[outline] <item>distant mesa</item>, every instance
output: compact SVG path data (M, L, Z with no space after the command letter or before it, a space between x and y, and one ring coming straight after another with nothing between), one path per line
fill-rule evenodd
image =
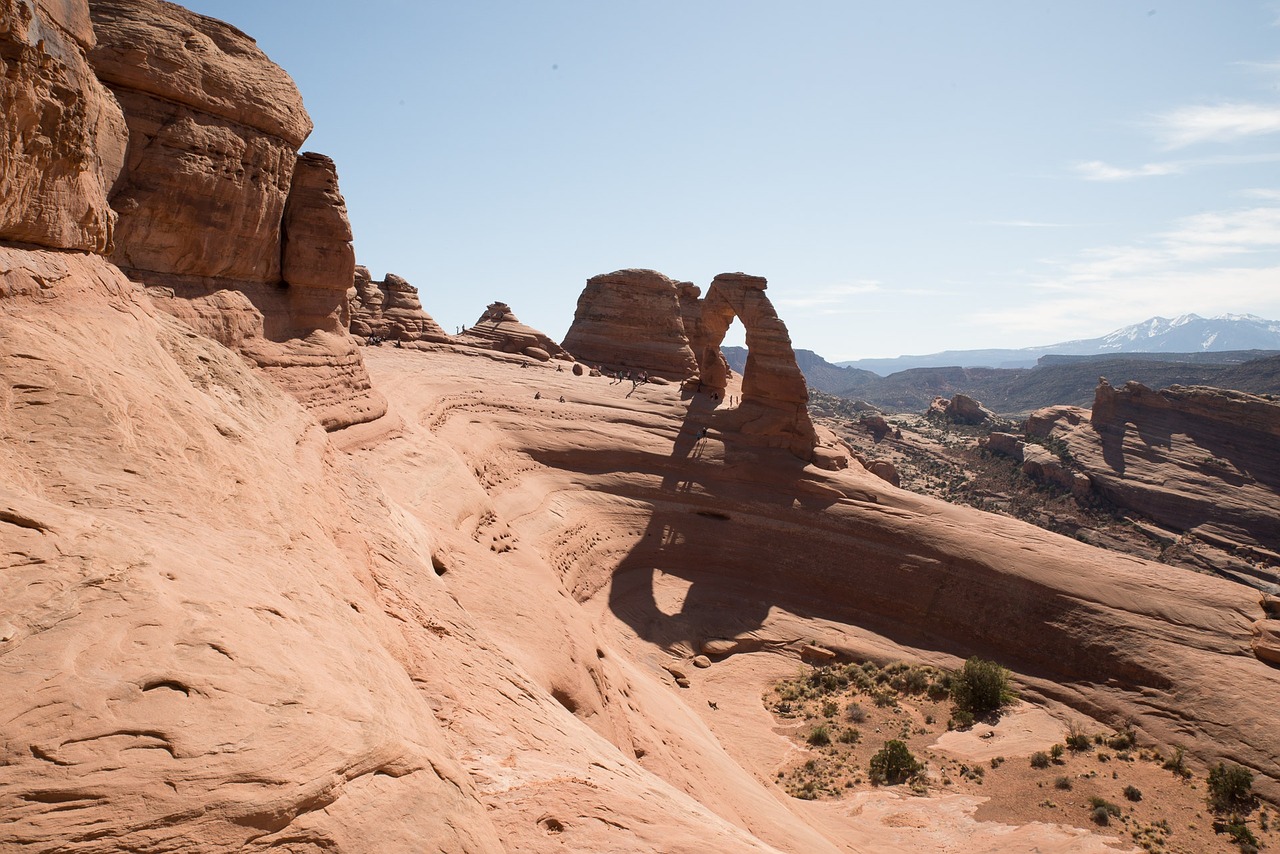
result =
M784 447L806 460L814 460L817 435L807 411L808 391L786 328L766 294L767 279L742 273L717 274L703 300L697 287L648 269L624 269L590 278L580 296L573 321L563 345L579 359L611 369L638 369L673 381L697 381L699 387L722 397L731 373L720 346L735 317L741 321L745 330L748 355L743 373L742 400L731 416L738 431L768 445ZM823 456L824 464L841 465Z
M350 316L349 328L352 335L365 342L374 336L384 339L406 343L417 342L446 343L451 338L422 307L416 288L403 278L393 273L388 273L383 281L375 281L365 266L355 266L354 286L347 291Z

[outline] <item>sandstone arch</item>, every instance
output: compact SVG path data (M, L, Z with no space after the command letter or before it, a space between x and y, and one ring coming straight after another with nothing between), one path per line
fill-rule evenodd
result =
M742 433L769 436L805 459L811 459L817 437L807 411L808 394L806 382L798 366L787 328L765 294L767 279L742 273L722 273L715 277L702 304L697 355L702 385L722 390L726 387L728 370L719 348L734 318L739 318L745 329L748 355L742 382L742 404L738 407Z

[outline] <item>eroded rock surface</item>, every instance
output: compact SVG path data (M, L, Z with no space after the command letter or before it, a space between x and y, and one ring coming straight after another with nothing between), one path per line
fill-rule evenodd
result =
M727 378L718 369L719 346L734 318L739 319L745 330L748 355L742 382L742 402L738 409L740 429L747 434L767 437L806 459L811 456L817 437L807 411L808 391L803 375L798 367L787 329L764 292L767 286L766 279L741 273L723 273L715 277L703 302L701 315L704 343L699 356L702 384L723 390Z
M475 346L507 353L520 353L542 361L555 358L571 362L573 357L562 347L544 333L521 322L509 305L499 300L488 305L474 325L465 329L453 341L468 346Z
M348 293L350 312L349 328L352 334L365 339L375 335L384 339L405 342L419 341L441 343L449 341L450 337L422 307L417 289L400 276L389 272L381 282L373 280L368 269L358 265L355 269L354 287Z
M1117 389L1104 380L1099 385L1091 415L1085 421L1081 411L1061 407L1036 413L1028 423L1028 430L1060 440L1096 490L1118 506L1134 510L1169 529L1191 535L1221 547L1255 553L1273 565L1280 560L1280 457L1274 452L1280 440L1280 404L1255 395L1220 389L1175 386L1156 391L1134 382ZM1263 578L1275 582L1274 572L1262 572Z
M644 269L626 269L591 277L579 298L573 322L562 343L564 348L582 361L612 369L637 369L672 380L683 380L697 373L698 365L682 320L681 284L656 271Z
M162 289L158 303L186 320L211 321L195 328L227 345L229 329L201 305L227 301L215 295L226 290L243 292L262 322L235 323L235 344L332 430L384 415L386 402L371 386L359 353L347 335L347 293L355 276L351 232L333 161L319 154L297 152L312 126L293 81L238 29L160 0L95 0L90 9L97 40L89 60L123 107L129 138L124 165L109 198L119 216L111 258L135 280Z
M65 0L34 3L29 0L0 0L0 105L4 113L0 128L0 239L62 249L104 253L111 251L116 216L108 204L108 193L122 166L128 132L115 97L101 84L86 60L85 52L95 44L85 0Z

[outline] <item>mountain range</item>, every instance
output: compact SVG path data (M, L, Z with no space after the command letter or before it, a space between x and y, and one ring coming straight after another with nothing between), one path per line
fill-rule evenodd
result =
M1156 317L1118 329L1100 337L1018 349L949 350L925 355L907 355L891 358L873 358L836 362L836 366L867 370L882 376L913 368L938 367L1032 368L1045 355L1096 356L1123 353L1183 353L1246 350L1280 350L1280 321L1269 320L1249 314L1226 314L1206 319L1195 314L1185 314L1172 319Z

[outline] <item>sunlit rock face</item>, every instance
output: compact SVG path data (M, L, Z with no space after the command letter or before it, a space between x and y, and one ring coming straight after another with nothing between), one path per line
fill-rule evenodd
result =
M297 152L312 126L293 80L238 29L159 0L95 0L90 9L97 41L89 56L94 69L120 101L128 127L128 147L109 200L119 216L111 258L132 278L158 290L157 303L223 343L237 347L332 430L384 415L386 402L371 387L365 367L347 332L347 292L355 278L352 234L333 161L319 154ZM219 313L207 304L234 301L221 291L240 291L250 304L236 310L262 316L235 324L231 340Z
M0 101L6 113L0 127L0 239L50 248L110 253L116 218L108 203L108 193L121 168L127 136L124 118L114 96L98 81L85 56L95 43L86 3L81 0L30 2L26 0L0 0Z

